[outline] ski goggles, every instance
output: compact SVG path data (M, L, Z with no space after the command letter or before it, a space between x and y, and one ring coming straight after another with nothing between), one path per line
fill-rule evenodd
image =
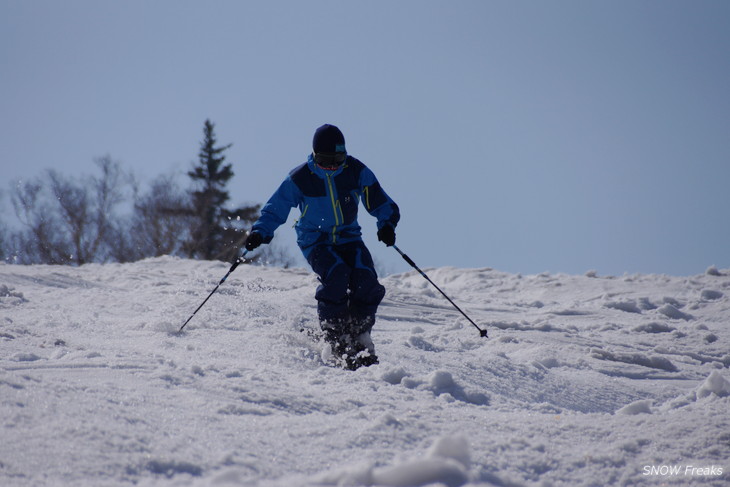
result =
M333 153L314 153L314 161L318 164L324 167L336 167L340 165L345 161L347 154L344 152L337 152Z

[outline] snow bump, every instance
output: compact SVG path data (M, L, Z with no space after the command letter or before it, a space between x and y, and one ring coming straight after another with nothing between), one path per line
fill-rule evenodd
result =
M641 353L616 353L599 349L591 349L591 356L596 359L637 365L650 368L673 372L678 370L672 362L664 357L656 356L651 356Z
M679 310L675 305L668 303L658 309L659 313L671 319L683 320L688 321L693 319L692 316Z
M489 398L486 394L474 391L467 391L454 380L452 374L447 371L440 370L433 372L429 378L427 388L437 396L445 395L446 400L456 400L478 405L489 405Z
M714 395L721 398L730 396L730 382L721 375L719 371L716 370L711 372L711 373L702 385L697 389L697 398L703 398Z
M615 412L617 413L615 414L626 415L651 414L652 412L651 408L652 402L651 400L638 400L627 405Z

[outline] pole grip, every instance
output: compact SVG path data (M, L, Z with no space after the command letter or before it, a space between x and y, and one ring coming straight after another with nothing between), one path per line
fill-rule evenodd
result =
M402 251L395 245L393 245L394 248L410 266L420 271L414 261L407 255Z
M415 263L408 255L404 254L402 254L403 257L406 262L411 266L415 268L417 267Z
M240 257L238 257L234 263L233 263L224 277L220 280L219 285L223 284L227 279L232 272L242 263L246 261L245 260L244 258L248 251L249 250L244 250Z

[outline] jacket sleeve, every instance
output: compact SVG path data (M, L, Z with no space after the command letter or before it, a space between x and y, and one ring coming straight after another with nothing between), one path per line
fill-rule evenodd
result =
M261 215L257 221L252 227L252 231L256 232L262 235L264 243L269 243L273 238L275 230L287 220L290 210L298 205L301 199L301 193L299 189L289 176L287 177L261 210Z
M364 166L360 176L360 185L364 204L367 211L377 219L377 228L379 229L388 224L395 228L400 218L399 209L397 205L387 194L383 189L372 171Z

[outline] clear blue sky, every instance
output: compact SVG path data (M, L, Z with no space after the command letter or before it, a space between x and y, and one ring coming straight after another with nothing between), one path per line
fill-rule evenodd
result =
M730 1L629 0L625 1L216 1L0 0L0 151L3 191L16 179L35 176L51 166L66 174L94 172L92 158L109 154L146 180L174 170L185 172L196 159L205 118L214 121L220 144L234 143L227 156L237 174L230 184L234 204L266 201L290 169L307 158L314 129L323 123L337 124L345 133L349 152L370 166L402 210L397 244L422 266L489 267L519 273L598 271L599 275L645 272L683 275L703 272L709 265L730 268ZM363 211L360 218L369 244L381 266L391 272L409 269L393 251L374 240L374 220ZM294 231L287 224L276 233L279 240L291 245Z

